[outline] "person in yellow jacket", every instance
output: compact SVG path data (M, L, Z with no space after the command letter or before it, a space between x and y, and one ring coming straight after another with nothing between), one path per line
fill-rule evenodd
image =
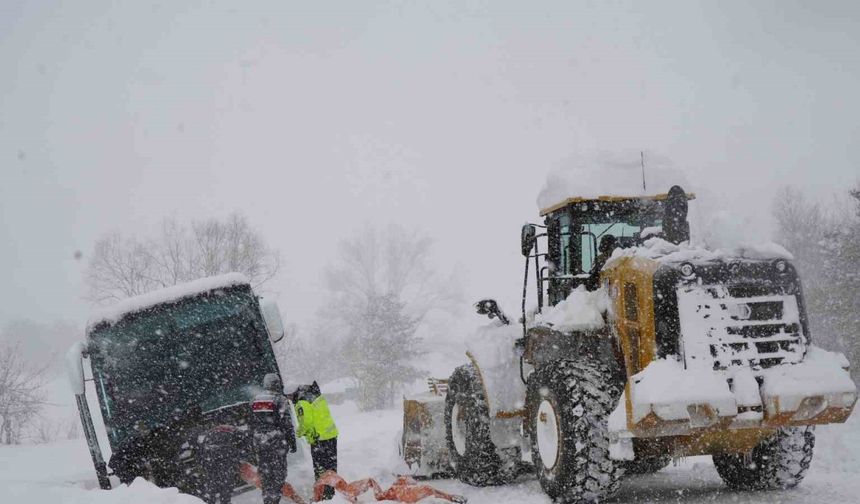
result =
M300 386L291 396L295 405L298 423L297 436L305 438L310 445L315 476L319 478L327 470L337 471L337 440L338 432L326 401L321 392L318 385L314 380L313 384ZM334 488L326 487L323 497L327 501L334 496Z

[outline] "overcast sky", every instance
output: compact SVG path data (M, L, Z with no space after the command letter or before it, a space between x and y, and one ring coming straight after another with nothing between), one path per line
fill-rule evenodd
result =
M94 241L108 231L148 234L164 216L190 219L242 211L284 255L283 273L271 284L288 319L306 325L324 299L320 274L339 238L369 222L397 222L422 229L435 239L435 261L445 269L460 267L468 299L495 295L513 311L522 282L522 260L518 250L520 224L537 218L536 198L548 171L586 149L643 149L672 159L697 190L719 196L719 204L758 223L768 223L773 190L784 184L801 185L824 201L860 179L860 2L574 2L486 2L227 1L149 2L0 0L0 324L16 318L83 323L90 308L83 299L83 275Z

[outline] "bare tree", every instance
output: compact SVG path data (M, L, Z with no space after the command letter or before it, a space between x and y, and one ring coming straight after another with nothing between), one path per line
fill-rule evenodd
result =
M169 285L180 283L191 276L195 268L195 257L193 245L185 228L174 219L169 218L162 221L161 226L160 247L152 247L154 261L158 272L156 276L162 279L164 284Z
M22 356L19 343L0 343L0 443L9 444L16 444L20 442L23 428L37 416L40 410L45 403L44 392L46 366L35 366L25 360Z
M860 331L860 273L857 268L860 262L860 193L860 186L851 193L855 207L851 208L833 202L825 207L807 201L799 189L787 188L780 193L774 205L774 215L778 224L778 238L793 254L803 282L807 309L814 341L822 346L845 353L852 362L860 362L860 345L853 336ZM854 365L852 371L856 380L860 378L860 370Z
M154 238L146 239L114 233L106 235L96 243L87 272L88 297L94 302L105 303L203 277L232 272L245 273L257 287L275 276L280 266L279 253L269 248L261 234L251 227L244 215L234 213L224 220L212 219L195 221L186 227L173 219L162 220L160 233Z
M409 231L400 226L393 224L384 229L366 226L363 230L340 242L336 262L325 271L326 287L337 300L338 312L364 309L369 301L383 295L390 296L404 304L404 311L420 321L431 309L455 309L460 299L459 285L453 275L440 275L430 263L431 239L417 231Z
M252 230L245 217L234 213L223 222L213 219L192 223L192 235L196 252L195 269L203 276L209 276L227 272L236 271L244 273L259 284L271 279L277 272L279 265L278 255L270 252L260 234Z
M86 278L91 299L97 302L103 302L140 294L159 287L160 283L155 275L154 259L148 247L133 238L127 238L117 233L111 233L96 242L90 262Z
M418 320L404 313L404 305L391 294L372 297L358 319L351 321L350 331L343 347L347 357L347 369L358 385L359 399L359 406L366 410L380 409L390 407L398 385L414 380L419 377L420 373L414 364L414 359L422 355L421 343L416 334Z
M415 361L422 353L422 343L416 334L428 312L435 309L454 310L460 298L459 286L453 277L439 274L430 263L431 240L423 234L390 224L385 230L368 227L341 242L338 251L337 262L326 270L326 285L330 295L330 302L320 314L321 324L316 330L322 334L339 334L340 365L358 384L361 409L375 409L388 406L397 387L414 379L418 374ZM331 360L331 352L325 355Z

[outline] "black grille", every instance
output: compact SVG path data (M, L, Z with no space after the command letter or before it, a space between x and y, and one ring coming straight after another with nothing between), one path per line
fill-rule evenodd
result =
M790 287L771 284L762 285L708 286L689 285L680 287L677 292L683 339L687 340L684 345L685 357L688 363L695 363L707 358L712 360L714 369L723 369L734 366L768 367L789 362L799 362L802 358L806 342L800 322L800 306ZM710 355L699 355L704 351Z

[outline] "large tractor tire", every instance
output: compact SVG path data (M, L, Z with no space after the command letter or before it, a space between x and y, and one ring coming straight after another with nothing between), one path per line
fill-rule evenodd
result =
M624 470L622 464L609 458L608 419L622 392L621 385L609 367L595 363L564 360L545 365L529 377L527 394L528 428L531 441L534 466L543 490L556 502L571 504L603 501L617 492Z
M487 486L505 484L515 476L515 469L505 463L491 440L489 410L484 394L483 388L474 366L464 365L456 369L449 379L445 410L446 440L456 475L461 481L474 486Z
M793 427L779 429L771 436L761 441L749 455L737 454L714 455L713 460L718 473L725 482L733 488L758 490L783 489L797 486L803 479L810 465L815 440L814 427Z

